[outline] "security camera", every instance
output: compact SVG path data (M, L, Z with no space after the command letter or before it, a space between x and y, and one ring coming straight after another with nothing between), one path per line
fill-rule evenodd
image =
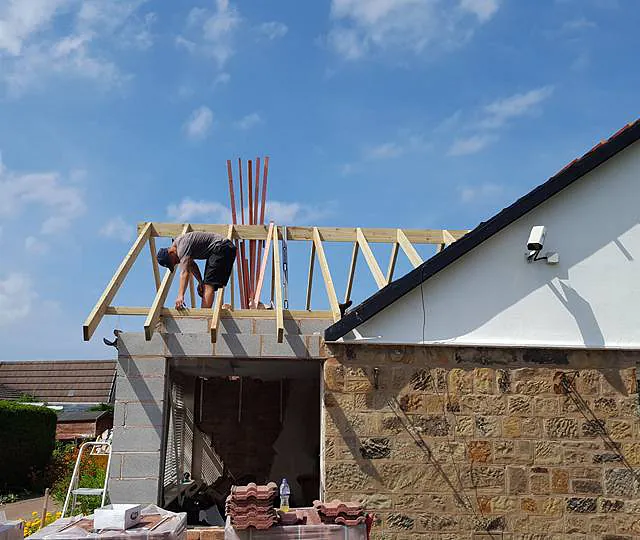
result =
M543 226L534 226L531 230L527 245L527 250L538 252L542 250L544 243L546 232L546 228Z

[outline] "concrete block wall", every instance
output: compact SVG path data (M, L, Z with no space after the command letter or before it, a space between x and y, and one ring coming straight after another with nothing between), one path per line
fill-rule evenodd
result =
M331 347L332 355L324 364L324 465L325 499L360 500L377 515L373 538L399 540L419 538L597 539L622 540L640 537L640 422L636 376L638 352L399 347L348 345ZM587 409L582 410L561 388L562 373L572 380Z
M163 426L167 376L167 362L165 356L152 356L131 358L121 356L118 361L116 388L116 400L114 416L113 451L111 467L109 473L109 496L112 503L158 503L160 489L163 440Z

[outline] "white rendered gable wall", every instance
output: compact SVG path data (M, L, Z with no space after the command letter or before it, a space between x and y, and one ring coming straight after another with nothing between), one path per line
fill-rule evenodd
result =
M614 348L640 348L640 143L637 142L498 233L425 282L422 288L418 287L358 327L354 332L356 339L374 343L437 344ZM542 261L528 264L524 255L529 234L533 225L544 225L548 229L543 251L559 251L560 264L553 266Z

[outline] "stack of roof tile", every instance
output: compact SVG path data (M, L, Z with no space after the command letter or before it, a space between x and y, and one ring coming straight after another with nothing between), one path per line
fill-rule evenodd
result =
M274 502L278 493L278 489L276 484L272 482L264 486L259 486L252 482L246 486L233 486L231 492L226 501L226 513L231 519L232 526L237 529L246 529L250 527L263 530L271 527L278 522L278 516L274 507Z
M335 500L327 503L323 503L319 501L314 501L314 507L318 513L323 523L328 524L336 524L350 526L356 526L365 523L366 516L360 504L356 502L344 502L339 500Z

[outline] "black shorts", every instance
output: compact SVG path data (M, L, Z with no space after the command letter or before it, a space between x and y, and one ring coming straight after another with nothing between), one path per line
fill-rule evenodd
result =
M206 262L203 281L204 283L212 286L216 289L226 286L230 277L236 257L236 247L230 240L226 240L218 244L212 252Z

